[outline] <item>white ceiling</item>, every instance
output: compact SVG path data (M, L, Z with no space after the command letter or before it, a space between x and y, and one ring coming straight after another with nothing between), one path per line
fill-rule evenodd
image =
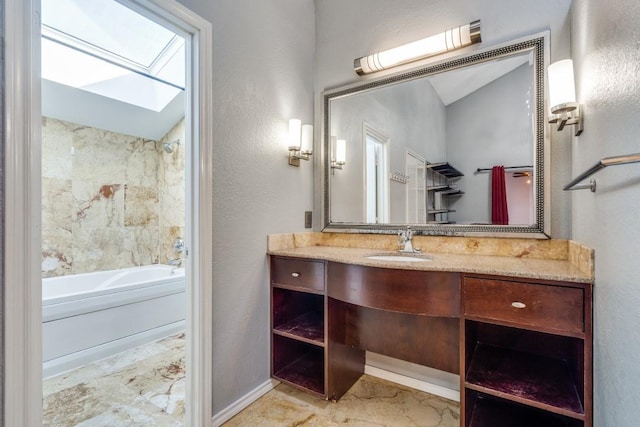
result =
M531 53L528 54L484 63L432 76L428 79L442 100L445 106L453 103L510 72L527 62L532 63Z
M113 0L42 0L43 39L42 44L42 111L44 116L149 139L161 139L184 115L185 55L183 38L134 12Z
M49 81L42 80L42 112L43 116L129 135L155 140L159 140L179 121L184 117L184 92L180 92L162 111L157 112L82 90Z

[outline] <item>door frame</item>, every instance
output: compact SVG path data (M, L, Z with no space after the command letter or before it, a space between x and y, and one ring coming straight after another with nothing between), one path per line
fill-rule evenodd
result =
M389 183L390 171L390 147L391 139L365 122L363 122L362 142L363 148L363 160L364 158L363 170L364 182L363 180L364 192L364 218L368 219L368 207L369 203L368 196L369 195L368 188L368 166L367 161L368 141L368 137L370 137L380 144L383 152L384 164L382 168L375 168L383 171L382 175L376 179L376 188L379 188L379 183L382 190L376 192L376 212L378 212L375 223L389 223L390 217L390 187ZM378 198L380 191L385 199L382 203L382 210Z
M41 303L41 144L40 19L40 0L4 0L5 58L5 118L4 283L4 373L3 413L5 426L42 426L42 343ZM187 400L186 426L209 426L212 421L212 377L213 277L211 261L213 253L213 228L212 177L213 172L212 69L213 34L211 24L174 0L116 0L139 12L159 18L188 34L187 62L191 64L187 79L186 114L192 114L185 130L192 147L187 153L186 181L192 190L187 193L186 235L191 249L187 262L187 327L186 354L187 380L186 396Z

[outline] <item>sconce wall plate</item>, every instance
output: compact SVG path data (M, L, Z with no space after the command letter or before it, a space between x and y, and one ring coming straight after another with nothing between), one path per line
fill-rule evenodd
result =
M364 57L354 59L354 69L358 75L364 75L423 59L465 47L472 44L481 42L481 33L480 20L476 20L467 25L459 26L435 35L388 50L375 53Z
M309 151L300 151L300 147L294 146L289 146L289 159L288 163L293 166L300 167L300 160L308 161L313 152Z
M550 114L549 119L549 123L553 124L557 123L556 131L562 131L566 125L575 125L575 129L574 136L580 136L584 129L584 123L580 105L577 103L574 109L564 111L560 111L556 114Z

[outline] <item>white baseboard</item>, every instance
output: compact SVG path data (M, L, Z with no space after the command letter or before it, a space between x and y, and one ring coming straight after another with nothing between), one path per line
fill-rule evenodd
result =
M460 402L460 391L434 384L421 380L382 369L369 365L365 365L365 374L392 382L442 397L453 401Z
M212 423L212 427L218 427L222 425L265 394L271 390L281 382L271 379L260 385L213 416Z

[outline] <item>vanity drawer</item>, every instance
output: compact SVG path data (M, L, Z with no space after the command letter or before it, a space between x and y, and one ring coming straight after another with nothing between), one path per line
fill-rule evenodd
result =
M272 257L271 262L271 276L273 284L294 288L307 289L320 292L324 291L324 284L325 270L323 261L317 261Z
M578 287L560 286L466 277L463 284L464 306L464 316L480 320L484 319L509 325L549 332L580 336L584 335L584 290Z

